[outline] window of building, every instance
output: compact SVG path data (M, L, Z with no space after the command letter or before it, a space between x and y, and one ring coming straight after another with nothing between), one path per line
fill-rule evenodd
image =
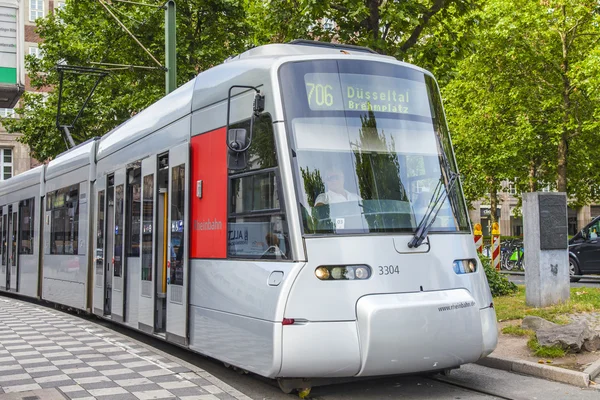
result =
M33 22L38 18L44 17L44 1L42 0L30 0L29 4L30 6L30 21Z
M66 2L64 1L58 1L54 4L56 4L56 9L61 9L65 7L66 6Z
M267 114L263 114L255 121L253 142L249 150L247 168L243 170L230 171L229 180L230 207L229 207L227 252L229 257L257 259L285 259L289 257L289 244L287 223L280 199L280 186L272 123L271 117ZM244 128L249 130L250 124L249 120L231 127L234 128Z
M30 198L19 203L20 232L19 241L20 239L19 254L33 254L34 226L34 198Z
M0 180L5 180L10 179L13 175L13 153L12 149L3 148L5 149L0 149L0 166L2 173L2 179Z
M43 58L42 57L40 48L35 46L30 46L29 49L29 55L32 55L39 59Z
M61 254L78 255L78 234L79 212L79 185L74 185L69 187L63 188L51 193L48 193L49 205L51 212L51 254Z
M126 213L127 219L127 255L130 257L139 257L140 253L140 238L141 216L141 170L140 166L127 170L127 209Z
M16 115L16 113L14 109L12 108L0 108L0 117L9 118L14 118Z

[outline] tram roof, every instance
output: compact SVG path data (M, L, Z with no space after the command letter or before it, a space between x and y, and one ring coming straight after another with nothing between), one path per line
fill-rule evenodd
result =
M48 163L46 170L46 180L56 177L76 169L95 163L95 149L98 138L92 138L61 154L53 160Z
M182 118L195 110L223 100L223 95L231 85L246 84L263 71L269 70L278 59L316 56L318 58L329 55L347 54L390 62L403 63L390 56L382 55L363 47L299 40L284 44L272 44L260 46L228 59L224 63L202 72L198 76L156 102L105 135L100 139L98 145L97 160L100 160L129 145ZM421 70L415 66L407 64L405 65Z
M21 189L36 185L41 183L43 179L44 175L44 171L45 165L41 165L14 176L7 180L0 183L0 196L10 193L18 189Z

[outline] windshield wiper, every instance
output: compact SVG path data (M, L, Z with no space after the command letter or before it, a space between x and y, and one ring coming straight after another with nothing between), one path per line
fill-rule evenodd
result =
M458 179L458 175L455 171L448 170L450 176L448 182L447 188L445 188L443 181L443 177L440 178L427 207L424 215L416 230L415 234L408 244L408 248L415 248L419 247L427 236L429 230L435 221L435 219L448 195L452 192Z

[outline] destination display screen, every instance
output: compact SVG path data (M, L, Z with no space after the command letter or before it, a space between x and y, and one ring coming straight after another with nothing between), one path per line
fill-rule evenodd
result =
M309 108L314 111L370 111L403 114L410 114L431 117L429 101L425 83L413 80L376 75L355 74L319 73L305 73L304 78L307 99Z

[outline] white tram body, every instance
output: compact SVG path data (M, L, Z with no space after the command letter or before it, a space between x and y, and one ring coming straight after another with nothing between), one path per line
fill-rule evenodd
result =
M312 378L384 375L443 370L476 361L494 351L497 341L496 317L485 274L476 254L460 183L451 190L448 177L457 170L436 82L426 70L359 48L299 42L257 47L201 74L99 139L93 139L62 154L50 163L0 183L2 232L0 289L90 312L269 378ZM435 192L446 194L421 246L409 246ZM264 107L254 108L256 89L264 96ZM235 141L251 147L244 152L231 150Z

